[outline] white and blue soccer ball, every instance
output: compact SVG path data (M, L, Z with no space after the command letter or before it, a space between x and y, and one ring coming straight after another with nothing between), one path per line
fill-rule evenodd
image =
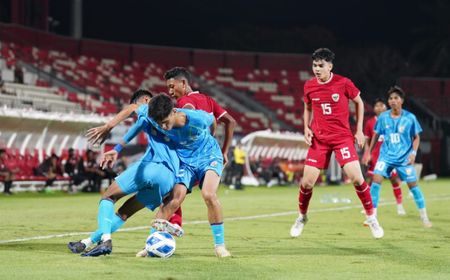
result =
M156 231L147 238L145 248L148 253L148 256L153 257L167 258L173 255L176 248L176 244L175 240L172 235L166 232Z

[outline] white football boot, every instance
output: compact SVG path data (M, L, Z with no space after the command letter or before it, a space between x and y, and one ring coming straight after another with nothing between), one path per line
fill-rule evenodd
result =
M397 214L401 216L407 215L406 214L406 212L402 204L397 204Z
M365 224L367 224L369 227L374 238L379 239L383 237L384 235L384 231L382 227L380 226L375 214L372 215L367 217Z
M308 220L306 215L304 215L300 214L298 218L297 218L295 222L292 226L290 230L290 233L291 237L296 237L300 236L302 232L304 227Z
M172 235L178 237L182 237L184 234L184 230L177 224L170 223L169 221L162 219L155 219L152 223L152 227L156 229L158 231L162 231L167 232Z
M142 250L136 253L136 257L147 257L148 255L148 253L146 249L144 247Z
M231 253L226 249L225 245L217 245L219 246L215 246L215 252L216 256L220 258L231 257Z

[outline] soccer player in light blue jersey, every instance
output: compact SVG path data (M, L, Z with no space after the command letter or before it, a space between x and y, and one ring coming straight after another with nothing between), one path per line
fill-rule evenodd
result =
M175 109L172 100L164 93L152 98L149 104L149 117L160 127L160 131L164 133L177 144L176 149L181 162L179 177L177 175L177 185L184 185L187 189L184 195L194 186L197 181L200 182L201 193L208 210L208 219L210 223L215 245L215 252L218 257L229 257L231 255L225 246L224 237L224 230L222 208L218 199L217 194L223 167L223 158L221 150L216 139L210 134L210 126L215 124L215 120L213 116L203 111L199 110ZM183 201L184 197L178 199L174 198L168 203L160 207L159 212L156 216L167 220L180 205L176 202Z
M109 165L115 162L121 149L142 130L146 132L149 143L146 151L142 158L120 174L103 195L99 205L98 222L99 228L89 238L76 242L71 242L67 245L71 251L78 253L83 251L92 244L101 240L101 243L88 252L81 255L83 256L96 256L108 254L112 253L112 248L111 233L115 231L123 225L125 216L121 214L121 209L129 207L122 212L128 213L125 218L145 207L153 210L162 204L163 198L167 196L175 184L175 174L178 173L180 164L178 156L175 150L175 144L166 136L157 130L150 124L147 115L148 109L148 105L143 105L137 108L138 119L123 138L122 142L113 149L105 154L102 161L102 166ZM131 204L126 202L119 210L119 215L114 215L114 203L126 194L137 193L131 200ZM152 95L147 91L139 92L132 98L131 102L138 105L148 103Z
M420 134L422 129L414 114L402 108L405 98L405 93L400 87L394 86L388 92L388 103L391 109L381 114L376 123L373 136L370 145L370 151L372 151L380 135L384 135L384 141L381 147L380 154L374 170L373 182L371 188L371 192L374 208L376 209L378 204L380 189L383 178L389 178L392 170L395 168L402 181L406 182L414 197L415 202L420 214L423 225L428 228L432 226L426 211L424 195L417 183L417 177L414 165L415 160L420 141Z

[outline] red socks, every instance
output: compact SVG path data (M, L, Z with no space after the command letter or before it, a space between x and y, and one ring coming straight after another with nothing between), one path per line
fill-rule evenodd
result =
M362 182L364 183L358 186L356 185L354 186L357 194L359 198L362 203L367 215L369 216L373 214L373 209L372 198L370 193L370 189L369 185L365 182Z
M396 199L397 204L402 204L402 193L400 184L396 183L393 183L392 186L393 188L393 192Z
M172 216L169 221L169 222L173 224L178 224L181 228L182 226L182 211L181 207L179 207Z
M305 188L301 185L300 187L298 200L299 202L299 210L302 215L305 215L307 212L310 200L312 196L312 189L307 189Z

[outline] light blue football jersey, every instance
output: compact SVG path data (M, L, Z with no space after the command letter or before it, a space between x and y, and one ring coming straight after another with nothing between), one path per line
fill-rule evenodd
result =
M164 130L153 120L151 120L155 126L177 144L177 149L178 155L181 161L187 164L195 164L199 159L212 154L217 154L221 156L221 151L216 139L211 134L210 127L214 121L214 117L206 112L201 110L181 109L175 109L179 112L182 112L186 114L186 124L182 127L169 130Z
M138 118L134 125L130 128L122 139L127 143L137 135L140 131L144 131L146 133L148 140L148 146L144 155L141 160L144 161L149 161L159 163L163 163L176 174L178 173L180 162L176 149L176 145L170 138L159 131L152 124L148 115L148 105L145 104L140 106L137 111Z
M384 135L384 141L380 150L380 156L386 163L394 165L405 165L412 150L413 137L422 132L422 129L414 114L411 113L403 109L400 117L394 118L391 115L391 110L381 113L373 130L379 135Z

